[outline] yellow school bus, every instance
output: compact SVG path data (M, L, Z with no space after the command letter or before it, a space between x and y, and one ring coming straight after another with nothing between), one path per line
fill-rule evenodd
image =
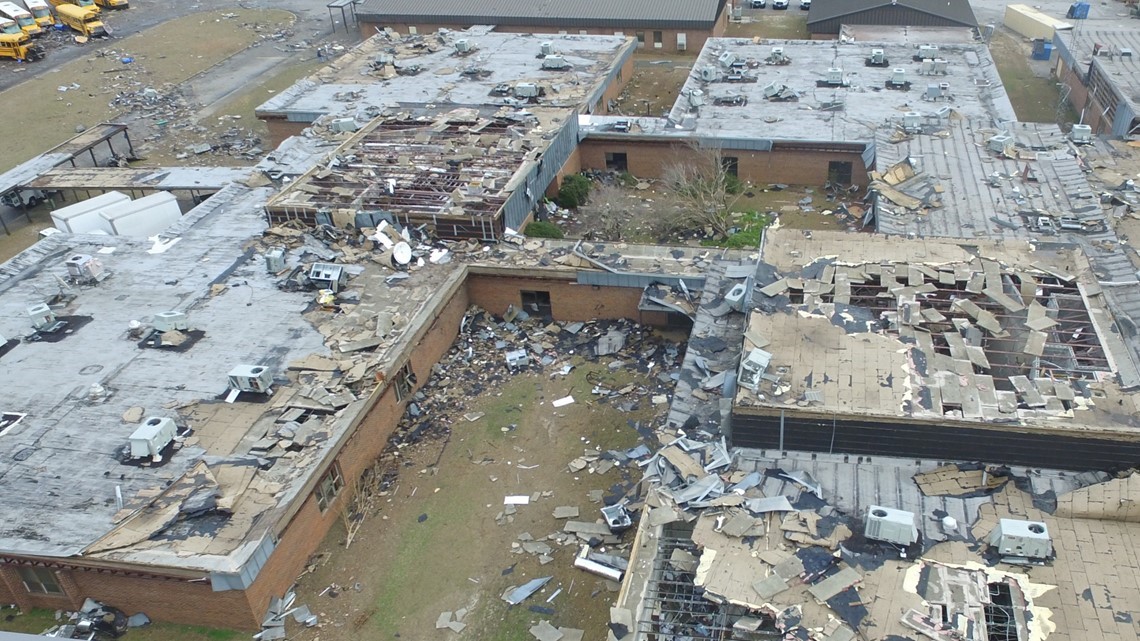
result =
M24 0L24 4L35 20L45 31L52 29L55 23L55 19L51 12L50 5L44 0Z
M32 14L23 8L11 2L5 1L0 1L0 15L8 19L15 21L20 28L26 33L31 36L39 36L44 33L43 28L37 23Z
M12 58L22 62L29 62L39 60L44 57L44 51L38 43L34 43L28 35L17 28L17 33L0 32L0 57Z

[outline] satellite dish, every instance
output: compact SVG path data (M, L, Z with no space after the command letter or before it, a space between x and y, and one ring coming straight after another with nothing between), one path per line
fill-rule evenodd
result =
M412 259L412 250L409 244L405 242L398 242L393 248L393 257L396 263L403 266L408 265Z

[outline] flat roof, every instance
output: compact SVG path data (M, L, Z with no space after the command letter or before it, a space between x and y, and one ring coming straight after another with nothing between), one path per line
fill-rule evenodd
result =
M568 0L564 2L534 2L527 0L439 0L428 3L416 0L364 0L356 12L362 21L371 22L449 24L483 24L579 27L695 27L712 28L724 4L724 0L628 0L622 3L603 0Z
M945 43L972 44L976 42L975 29L968 27L940 27L873 25L851 25L843 24L838 39L858 44L863 42L908 44L914 46Z
M217 191L231 183L244 180L254 170L250 167L171 167L76 167L56 168L46 172L30 183L30 187L46 190L60 189L145 190L180 190Z
M916 46L892 43L821 41L758 41L729 38L708 39L668 117L672 133L685 132L703 138L727 140L843 142L871 142L879 125L902 117L905 112L935 113L945 107L958 116L996 124L1017 120L990 54L985 44L941 44L936 56L947 61L945 74L920 75L922 64L912 59L919 54ZM948 95L931 100L925 98L929 84L949 83ZM781 47L791 62L785 65L765 64L775 47ZM883 49L887 62L885 67L866 66L873 49ZM829 68L842 70L842 86L825 86ZM788 101L773 101L765 97L765 87L786 88L782 95ZM895 68L904 69L904 81L911 84L887 88ZM738 66L727 69L719 59L723 55L732 56ZM703 80L700 74L709 72L716 80ZM700 91L700 100L693 99L694 91Z
M259 118L282 118L294 122L311 122L322 116L355 117L361 124L386 111L423 105L458 106L507 105L515 99L495 89L533 82L546 90L537 104L585 110L598 101L605 87L636 48L632 37L543 34L496 33L489 27L473 27L465 31L449 31L405 37L390 33L378 33L325 67L261 104L255 111ZM541 45L550 42L556 55L561 55L570 66L561 70L542 69ZM473 47L469 53L458 54L454 42L464 39Z
M883 236L780 229L767 235L758 287L744 337L742 360L758 363L749 384L743 371L735 402L738 407L783 408L791 401L801 401L802 412L911 421L999 422L1063 429L1084 428L1118 430L1137 409L1134 395L1123 392L1116 380L1118 365L1132 367L1094 273L1079 248L1045 248L1026 242L977 239L904 241Z
M968 0L816 0L812 5L809 13L808 25L867 12L872 12L893 7L899 7L938 17L970 27L978 24Z
M1062 41L1073 57L1078 71L1084 76L1090 64L1098 68L1102 78L1114 87L1118 98L1131 107L1133 119L1140 116L1140 35L1140 29L1100 28L1083 28L1079 31L1058 31L1054 36ZM1098 45L1101 52L1094 56L1093 49ZM1121 55L1122 50L1131 50L1131 55Z

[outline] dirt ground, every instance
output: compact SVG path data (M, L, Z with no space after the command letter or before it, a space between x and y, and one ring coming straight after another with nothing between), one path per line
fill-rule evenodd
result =
M299 581L298 603L307 603L323 620L320 628L302 631L294 638L304 641L344 641L363 639L439 640L460 639L531 640L528 628L544 617L554 625L585 629L587 639L603 638L617 585L571 567L578 545L561 545L548 539L553 560L546 564L516 546L528 535L539 541L563 528L564 521L552 517L556 506L576 506L581 512L577 520L596 521L601 503L590 502L586 493L637 480L639 470L627 464L596 475L588 468L572 474L566 464L590 448L623 450L635 446L640 437L632 422L647 424L667 405L650 403L649 391L642 394L634 411L619 411L616 399L604 404L591 391L597 384L613 390L632 384L651 390L658 384L643 363L610 369L613 356L589 361L579 353L566 359L577 366L567 377L556 373L561 364L504 378L453 410L450 426L400 450L399 476L376 503L349 548L344 547L345 530L339 526L327 537L314 570ZM509 606L500 597L506 589L544 575L554 577L543 590L518 606ZM466 628L460 635L434 626L441 612L467 609ZM510 522L497 523L507 495L532 495L532 503L518 507ZM557 409L550 402L571 394L577 402ZM459 418L463 413L485 413L473 422ZM553 609L552 615L531 611L530 606Z
M794 6L788 10L777 11L772 9L769 7L761 9L745 9L744 20L737 22L729 22L725 32L725 37L736 37L778 39L809 39L810 35L807 29L807 12L801 12Z
M1045 61L1030 61L1031 48L1028 42L1002 28L995 31L989 45L1010 101L1019 120L1029 122L1071 124L1077 117L1067 105L1061 106L1061 94L1056 79L1050 76Z
M693 56L684 56L655 53L637 53L634 58L634 74L617 100L616 112L623 115L636 116L666 116L671 109L692 68L694 60Z

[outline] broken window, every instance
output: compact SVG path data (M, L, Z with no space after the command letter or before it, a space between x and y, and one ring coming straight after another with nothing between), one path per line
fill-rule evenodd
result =
M524 291L520 291L521 296L522 308L529 314L539 316L548 319L552 319L552 307L550 293L547 291Z
M622 172L628 171L628 160L627 153L623 152L605 152L605 161L607 170Z
M335 461L332 466L319 482L316 489L318 506L322 512L326 512L344 486L343 479L338 465Z
M395 385L397 401L402 401L406 398L411 395L416 383L416 377L411 367L410 362L406 362L397 373L395 380Z
M721 164L725 173L734 177L738 177L739 165L739 160L737 157L729 156L723 156L721 159Z
M19 567L19 574L24 584L26 590L30 593L63 595L64 593L60 586L55 572L47 568L33 567Z
M645 32L641 31L636 32L637 46L639 47L643 47L646 41L645 38Z
M835 161L831 161L828 165L828 180L833 184L847 185L851 184L853 172L853 166L851 162Z
M663 31L654 31L653 36L654 48L662 48L663 44Z

